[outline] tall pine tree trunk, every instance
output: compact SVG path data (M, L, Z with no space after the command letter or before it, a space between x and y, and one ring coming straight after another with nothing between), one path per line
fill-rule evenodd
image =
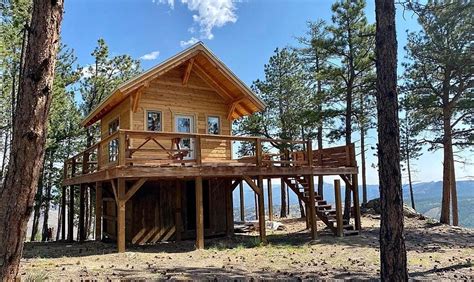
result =
M452 192L453 180L453 167L454 162L452 142L451 114L449 106L448 108L449 100L449 93L446 86L444 88L443 103L444 106L443 111L443 131L444 135L443 146L443 183L441 211L440 222L446 224L450 224L450 208Z
M405 246L403 204L401 181L399 128L397 90L397 47L395 21L395 7L394 0L376 0L376 61L377 83L378 141L379 181L381 213L380 240L381 281L408 281L406 250Z
M411 203L413 209L416 210L415 205L413 189L412 178L411 173L410 158L407 151L407 157L406 155L407 161L407 170L408 174L409 188L410 193Z
M44 206L43 213L42 237L41 241L44 242L51 239L48 237L49 233L48 231L49 227L49 217L51 198L51 194L53 177L52 173L53 167L53 154L50 150L49 159L47 178L46 189L44 197L42 202Z
M56 239L54 240L59 241L60 239L60 234L62 226L62 205L60 204L59 203L58 208L57 222L57 226Z
M453 226L457 226L459 225L458 212L457 192L456 180L455 175L454 156L453 157L451 167L452 171L451 176L452 181L451 186L452 209L452 214Z
M361 160L362 180L363 200L363 205L364 207L367 203L368 199L367 192L367 186L366 169L366 165L365 146L365 130L366 130L363 126L361 129Z
M318 150L322 150L323 148L323 128L321 124L317 129L317 136ZM324 197L323 176L321 175L319 176L318 177L318 194L322 197ZM321 108L320 111L322 111Z
M29 218L31 213L40 174L40 170L44 157L44 150L46 138L46 127L51 100L55 65L60 29L63 13L63 0L33 0L32 16L28 41L25 54L25 63L16 108L17 113L14 125L13 138L5 184L0 191L0 276L5 281L13 280L17 275Z
M345 140L346 146L351 145L352 141L351 137L352 133L352 99L353 75L351 77L348 84L346 96L346 101L345 124ZM351 207L351 189L346 184L345 192L344 209L343 217L346 221L350 219ZM354 71L352 65L353 67L352 61L350 64L352 70L350 71L352 72ZM348 178L352 180L351 177Z

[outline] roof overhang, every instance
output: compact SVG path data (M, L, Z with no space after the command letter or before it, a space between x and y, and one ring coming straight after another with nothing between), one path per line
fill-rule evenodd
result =
M155 79L169 71L186 63L192 60L195 73L214 88L219 93L226 98L231 109L228 116L229 119L237 119L246 115L250 115L256 112L264 110L266 105L262 100L258 98L252 90L244 83L202 43L203 42L199 42L143 73L121 84L94 109L89 114L82 122L82 126L86 127L91 125L98 121L116 106L126 99L129 95L144 87L146 87ZM227 86L219 84L222 80L227 84Z

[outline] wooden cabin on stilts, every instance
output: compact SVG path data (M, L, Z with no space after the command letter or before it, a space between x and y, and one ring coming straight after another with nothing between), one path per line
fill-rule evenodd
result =
M360 231L360 215L357 186L357 168L353 145L317 150L312 150L312 141L276 140L257 137L233 136L231 129L233 120L264 110L265 104L211 52L199 42L146 72L122 84L85 118L82 125L86 127L98 125L101 133L99 142L65 161L62 204L62 238L73 241L75 205L79 204L79 241L86 240L84 221L85 189L95 190L95 240L110 239L116 241L119 252L125 252L127 244L147 244L161 241L195 239L197 249L205 248L204 238L233 235L234 223L233 190L239 187L243 196L243 183L247 184L256 195L260 240L266 242L265 194L269 197L267 204L272 205L272 190L264 191L265 184L271 187L271 179L281 179L306 205L311 238L317 238L316 219L320 219L338 236ZM336 194L336 206L329 205L314 189L314 176L338 175L353 192L354 206L352 214L355 220L353 225L342 219L340 192ZM292 151L282 155L264 151L272 143L282 143L292 147ZM253 155L236 157L233 151L239 143L248 143L255 149ZM79 193L79 203L75 203L75 193ZM241 209L241 219L245 217Z

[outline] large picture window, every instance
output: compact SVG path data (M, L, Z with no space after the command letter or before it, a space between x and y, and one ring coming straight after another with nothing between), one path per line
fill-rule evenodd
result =
M150 131L162 131L162 113L159 111L147 111L147 130Z
M117 138L110 141L109 144L108 148L109 162L113 162L117 161L118 153L118 148L119 144L118 142L118 138ZM119 119L115 119L109 123L109 127L108 131L110 135L118 131L119 129Z
M208 116L207 119L207 133L209 134L213 134L217 135L221 133L220 126L220 118L217 116Z

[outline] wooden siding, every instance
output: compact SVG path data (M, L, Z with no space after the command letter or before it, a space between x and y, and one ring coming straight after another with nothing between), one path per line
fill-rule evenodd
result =
M231 121L227 120L227 116L229 109L229 105L207 84L203 81L192 71L186 86L182 85L182 77L185 66L181 66L165 74L154 80L142 95L136 112L132 114L132 130L146 130L146 111L160 111L162 115L162 130L165 132L176 132L174 119L176 115L189 115L194 117L194 126L195 133L207 133L207 116L216 116L220 117L221 135L231 135ZM225 160L231 159L231 147L229 141L203 140L201 145L202 149L202 158L210 160ZM171 148L171 144L170 140L156 140L166 148ZM144 140L134 140L131 140L132 147L140 146ZM156 144L151 142L142 148L156 148ZM146 156L146 153L137 152L136 157Z
M188 239L195 238L195 220L194 181L168 180L170 181L151 181L144 184L126 205L126 241L133 244L144 244L162 241L174 240L176 235L175 215L176 209L176 186L178 181L182 190L181 199L182 239ZM225 193L230 187L230 179L210 179L203 182L204 190L205 236L217 236L225 234L227 224L226 205L233 200L225 197L232 197L232 193ZM111 200L111 186L106 184L105 188L104 215L104 235L111 239L116 240L116 204Z

